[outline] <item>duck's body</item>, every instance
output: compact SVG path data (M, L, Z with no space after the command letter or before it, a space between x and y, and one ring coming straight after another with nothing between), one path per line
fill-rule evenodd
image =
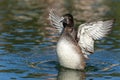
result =
M74 26L73 16L71 14L67 14L62 17L57 16L54 12L55 11L51 10L49 16L51 23L53 26L54 27L58 29L60 33L61 34L57 44L57 53L60 64L62 66L73 69L79 69L83 70L84 69L86 64L85 63L85 59L88 58L88 55L94 52L94 40L97 40L105 36L110 30L112 26L113 20L103 21L94 22L90 23L86 23L79 26L78 31L75 31Z
M84 57L78 44L77 43L77 42L74 37L71 36L74 34L70 34L73 32L66 30L69 28L66 27L64 31L60 37L60 38L57 44L57 53L59 60L60 64L65 67L68 67L72 69L84 69L85 65L85 62Z

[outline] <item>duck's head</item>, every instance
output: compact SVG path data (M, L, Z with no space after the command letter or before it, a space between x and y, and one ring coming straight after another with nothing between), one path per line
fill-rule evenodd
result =
M66 27L66 26L69 27L73 27L74 25L73 16L70 14L66 14L62 16L64 17L63 21L63 26Z

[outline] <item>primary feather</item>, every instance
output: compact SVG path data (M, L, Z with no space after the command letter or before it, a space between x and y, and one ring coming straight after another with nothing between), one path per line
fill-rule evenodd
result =
M51 25L59 31L59 33L61 33L63 29L63 23L61 21L65 18L61 17L60 17L56 14L54 9L51 9L49 13L49 18Z
M83 53L86 55L87 55L94 52L94 40L97 40L102 38L106 36L107 33L108 35L108 33L111 29L113 22L113 20L109 20L107 21L100 21L88 23L82 24L79 26L77 36L79 39L78 43L81 48Z

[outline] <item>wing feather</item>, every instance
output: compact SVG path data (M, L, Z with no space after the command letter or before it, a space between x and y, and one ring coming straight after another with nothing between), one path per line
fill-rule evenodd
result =
M107 33L108 35L108 33L111 29L112 28L113 20L110 20L106 21L101 21L93 22L89 23L81 24L78 29L78 33L77 36L79 40L78 43L81 48L83 53L87 54L87 55L94 52L94 40L98 40L106 36Z
M49 18L51 25L59 31L59 33L61 33L63 29L63 25L61 21L65 18L61 17L60 17L56 14L54 9L50 9L49 16Z

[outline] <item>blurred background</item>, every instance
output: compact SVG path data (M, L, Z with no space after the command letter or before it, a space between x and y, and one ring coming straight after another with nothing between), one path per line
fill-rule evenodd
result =
M0 80L119 80L120 78L120 9L120 0L0 0ZM59 67L56 55L56 49L55 51L57 41L59 36L57 34L56 30L53 29L50 24L48 19L49 9L50 9L52 8L56 9L59 15L63 15L67 13L71 13L74 16L75 20L76 27L81 24L85 22L104 20L115 19L115 22L112 29L111 34L99 41L96 41L95 48L95 54L91 55L89 61L87 61L87 66L85 72L76 71L72 70L64 69L59 69Z

